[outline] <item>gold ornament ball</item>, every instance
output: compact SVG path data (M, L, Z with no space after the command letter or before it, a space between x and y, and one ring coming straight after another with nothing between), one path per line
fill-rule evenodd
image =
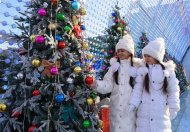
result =
M82 48L86 50L87 48L88 50L88 46L89 47L87 42L83 42L82 47Z
M30 37L30 41L33 41L31 42L35 41L36 35L32 34Z
M86 9L83 7L81 7L79 11L80 11L81 15L86 15L87 13L86 14Z
M88 98L87 100L87 104L90 105L92 105L94 102L92 98Z
M55 23L50 23L48 26L49 29L51 30L55 30L57 28L57 24Z
M34 59L33 61L32 59L32 64L34 67L38 67L40 65L40 61L38 59Z
M103 128L104 124L103 126L103 121L101 120L99 120L99 126L102 130Z
M104 49L101 49L101 52L104 52Z
M6 105L2 103L1 105L0 103L0 111L2 112L6 110L7 106Z
M120 27L118 27L117 30L120 31L123 29Z
M74 71L76 74L81 73L82 70L81 67L78 66L74 68Z
M87 59L92 59L93 57L94 56L90 53L88 54L87 55Z

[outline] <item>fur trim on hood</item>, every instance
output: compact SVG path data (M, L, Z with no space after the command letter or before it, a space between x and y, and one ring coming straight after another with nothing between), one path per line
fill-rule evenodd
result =
M161 63L165 66L166 70L174 70L175 72L176 64L171 60L169 61Z

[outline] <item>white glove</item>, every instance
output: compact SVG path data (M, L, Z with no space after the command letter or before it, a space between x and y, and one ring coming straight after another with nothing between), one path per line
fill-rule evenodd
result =
M120 65L120 64L121 63L117 62L112 65L111 66L109 69L110 71L115 72L119 69Z
M131 104L130 104L127 110L127 112L128 114L136 109L135 105Z
M170 119L173 120L177 115L177 111L175 109L171 109L169 110L170 112Z

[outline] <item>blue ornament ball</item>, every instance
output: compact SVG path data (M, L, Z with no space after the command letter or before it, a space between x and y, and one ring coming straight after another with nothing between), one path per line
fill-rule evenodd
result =
M5 62L6 63L8 64L12 61L10 59L6 59Z
M79 61L75 62L76 67L77 66L80 66L81 65L80 61Z
M3 79L4 81L8 81L8 78L5 76Z
M64 94L59 93L59 95L58 93L55 97L56 102L59 103L63 102L65 98L64 99Z
M81 30L86 30L86 27L83 25L81 25Z
M72 9L77 11L78 10L80 9L80 3L76 1L73 1L71 4Z
M111 16L116 17L116 13L115 12L111 14L113 15Z
M9 86L7 85L3 85L2 89L3 87L3 90L8 90L9 88Z
M63 38L59 35L56 35L55 39L56 37L56 40L61 41L62 39Z

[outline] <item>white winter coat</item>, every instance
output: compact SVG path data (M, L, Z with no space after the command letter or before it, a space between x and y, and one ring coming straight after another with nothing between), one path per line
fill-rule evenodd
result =
M109 71L105 75L103 80L97 81L97 84L96 91L102 94L110 93L111 91L110 104L110 123L111 129L110 127L111 132L135 132L135 126L136 116L136 112L131 113L130 116L128 113L127 115L127 110L129 103L129 98L131 94L132 90L131 85L130 87L129 81L130 78L129 75L130 72L131 76L136 76L136 71L134 71L134 68L131 68L129 60L121 60L119 70L119 78L118 76L119 85L117 85L114 81L113 77L113 73Z
M169 109L173 109L177 112L179 111L180 107L179 102L180 104L179 97L179 90L178 81L175 75L174 69L175 65L171 61L169 62L164 64L166 68L166 70L162 70L161 65L158 64L154 65L150 65L148 69L144 67L139 68L137 72L136 83L130 99L130 104L134 105L138 108L137 113L137 117L136 126L137 124L136 132L171 132L171 125ZM149 87L150 93L148 94L143 87L144 79L144 78L147 73L148 71L149 77ZM167 77L168 85L168 91L167 95L162 92L163 81L165 76Z

